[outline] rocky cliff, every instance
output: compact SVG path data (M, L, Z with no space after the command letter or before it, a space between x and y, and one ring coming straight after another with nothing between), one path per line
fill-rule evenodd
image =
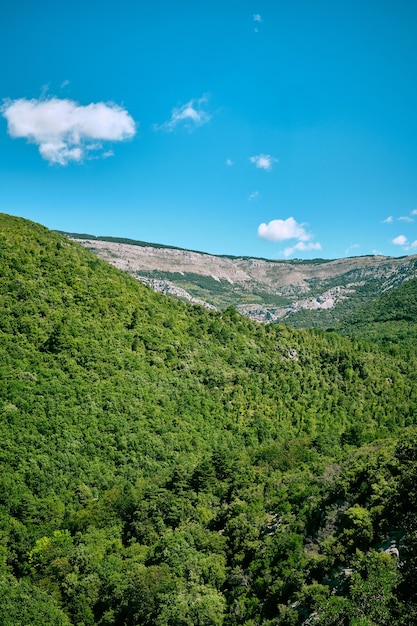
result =
M243 257L221 256L128 240L81 235L67 234L100 257L158 291L177 298L220 309L233 305L242 313L262 322L285 321L296 326L313 326L326 328L341 321L348 314L392 288L417 275L417 255L397 258L380 256L366 256L329 260L317 259L309 261L291 260L272 260Z

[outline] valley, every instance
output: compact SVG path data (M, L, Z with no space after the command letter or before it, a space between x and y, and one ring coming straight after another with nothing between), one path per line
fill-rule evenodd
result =
M98 256L161 293L186 301L221 310L233 305L241 313L261 322L277 322L284 321L295 327L314 327L327 328L339 323L351 313L386 292L417 276L417 255L397 258L378 256L355 257L333 260L292 261L220 256L141 242L86 235L66 234L72 239L86 247Z

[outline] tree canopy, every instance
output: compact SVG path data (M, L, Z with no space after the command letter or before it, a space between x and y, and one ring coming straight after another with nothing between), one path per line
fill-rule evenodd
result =
M353 334L295 329L281 325L261 325L239 315L233 307L219 313L161 296L57 233L22 219L0 215L0 464L0 586L0 622L7 624L206 626L317 624L406 624L407 615L416 614L416 595L408 591L417 559L413 538L415 532L416 366L411 335L404 343L399 332L388 350L370 313L366 333L358 333L352 321ZM415 285L406 282L407 306L400 312L401 293L384 304L389 322L413 323L403 316L415 306Z

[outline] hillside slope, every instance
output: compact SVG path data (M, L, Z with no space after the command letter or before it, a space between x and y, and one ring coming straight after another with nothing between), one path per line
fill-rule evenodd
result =
M338 331L346 335L374 341L383 347L395 352L407 348L412 353L417 343L417 279L411 279L401 286L386 293L376 300L347 317L341 325L337 327Z
M371 601L375 590L357 591L368 567L387 580L387 595L372 610L384 609L387 621L394 618L390 601L395 592L405 615L411 612L399 585L408 583L407 573L400 579L394 561L380 550L385 539L407 533L409 461L417 451L417 442L393 450L399 433L413 432L416 410L415 363L331 332L301 331L278 325L259 325L229 309L221 313L167 299L114 268L75 243L26 220L0 215L0 431L0 530L2 541L0 556L0 622L8 626L19 624L194 626L301 624L317 610L323 625L331 614L360 615L362 603ZM356 583L336 583L341 568L351 567L357 574Z
M233 305L242 313L259 321L284 321L294 326L327 328L338 323L357 309L407 280L417 276L417 256L394 258L379 256L354 257L334 260L291 261L219 256L164 246L114 238L67 234L105 260L152 287L156 291L181 299L220 309Z

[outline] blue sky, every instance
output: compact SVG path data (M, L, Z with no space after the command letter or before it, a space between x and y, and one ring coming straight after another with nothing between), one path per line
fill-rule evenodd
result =
M53 229L125 237L221 254L247 255L269 258L331 258L369 254L400 255L417 253L417 3L409 0L339 2L323 0L155 1L4 1L0 10L0 211L29 218Z

